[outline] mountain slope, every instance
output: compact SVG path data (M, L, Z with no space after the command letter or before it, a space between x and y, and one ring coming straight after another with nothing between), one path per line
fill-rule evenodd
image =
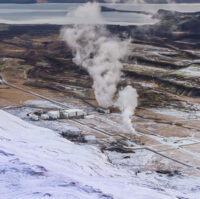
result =
M15 198L37 199L48 197L58 199L68 198L69 199L79 198L90 199L131 199L135 198L140 199L170 199L171 197L166 194L159 191L143 187L136 186L136 177L134 180L130 175L130 173L125 170L115 167L109 163L105 155L100 152L96 147L74 144L61 137L55 132L45 128L37 127L25 122L18 118L0 110L0 184L0 194L2 198L7 199Z

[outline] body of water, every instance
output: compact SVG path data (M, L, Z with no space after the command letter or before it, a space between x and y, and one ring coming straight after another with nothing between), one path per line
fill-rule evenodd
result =
M67 18L67 13L77 8L80 4L60 3L49 4L48 2L44 4L0 4L0 23L17 24L46 24L44 23L51 24L68 24L71 22ZM144 11L152 13L156 13L160 9L174 10L184 12L195 12L200 11L200 4L114 4L116 5L110 4L101 4L114 8L124 10L140 11ZM147 15L134 13L110 12L103 12L102 14L105 20L105 24L117 24L126 25L130 24L134 25L151 24L156 22L156 20L152 19L151 15Z

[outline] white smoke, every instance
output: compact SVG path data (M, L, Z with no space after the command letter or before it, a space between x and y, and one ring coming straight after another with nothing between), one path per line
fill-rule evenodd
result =
M84 4L80 6L76 9L73 11L68 13L66 19L66 23L69 24L102 24L104 21L101 14L101 8L99 4L95 2L93 3L87 2L89 3Z
M86 3L70 14L70 17L75 18L73 17L80 18L79 13L81 16L84 12L84 20L87 22L75 24L71 27L66 27L62 29L61 34L62 38L72 50L74 55L73 62L85 68L93 79L93 86L96 99L99 105L106 108L111 106L115 106L119 107L122 112L126 125L131 130L131 122L130 117L133 113L135 108L135 104L137 104L137 95L135 90L129 86L119 93L119 98L116 103L113 99L117 91L117 86L120 80L121 76L121 70L123 66L120 60L126 57L129 53L130 44L130 40L123 41L120 39L114 36L102 25L97 25L94 19L97 19L98 22L103 22L103 18L101 17L99 4L95 3ZM95 18L91 19L93 15Z
M136 89L135 89L130 86L128 86L119 92L117 102L116 100L115 106L119 107L120 111L121 109L123 120L123 122L128 129L133 132L135 132L135 131L132 126L131 117L135 112L135 108L137 107L138 103L138 95Z

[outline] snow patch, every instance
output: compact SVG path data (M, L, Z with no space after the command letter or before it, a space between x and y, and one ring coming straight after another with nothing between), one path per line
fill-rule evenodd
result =
M188 179L185 181L181 179L173 179L171 187L167 185L168 183L167 179L160 180L160 186L164 180L167 186L160 189L156 188L155 181L149 188L144 184L150 177L143 174L138 178L127 170L111 164L108 160L106 155L102 153L99 149L93 146L81 145L75 144L67 140L62 138L54 131L48 129L35 126L24 121L6 112L0 110L0 186L0 194L2 198L7 199L13 198L18 199L24 198L29 199L38 199L48 197L57 199L61 199L65 198L70 199L79 198L90 199L134 199L167 199L178 198L177 196L197 199L200 193L196 184L200 180ZM180 186L178 190L172 190L175 182Z

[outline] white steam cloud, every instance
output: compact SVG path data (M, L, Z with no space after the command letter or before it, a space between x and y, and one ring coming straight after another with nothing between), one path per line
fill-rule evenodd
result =
M93 3L87 2L89 3L84 4L73 11L67 14L66 20L68 23L75 24L103 24L104 21L101 14L101 8L99 4L95 2Z
M116 86L120 80L121 74L122 65L120 59L128 54L128 41L121 41L116 38L110 38L110 34L106 30L104 27L95 25L75 25L71 28L66 28L62 30L62 36L67 43L69 47L73 50L74 56L73 62L78 65L82 66L87 69L90 75L93 79L93 86L97 102L100 106L104 107L108 107L113 105L113 97L117 90Z
M61 34L62 38L72 50L74 55L73 62L85 68L93 79L93 86L96 99L99 105L106 108L111 106L115 106L119 107L122 112L123 119L124 123L128 129L133 131L131 122L130 118L134 112L137 105L137 94L136 90L129 86L119 93L119 99L115 103L114 97L117 91L117 86L120 80L121 76L121 71L123 66L120 60L126 57L129 53L130 44L130 40L122 40L114 36L102 25L98 25L95 23L103 23L103 18L101 17L101 13L99 4L95 3L87 3L81 6L76 10L70 13L70 17L75 18L80 18L84 16L84 23L76 23L71 27L66 27L62 29Z
M136 89L132 88L131 86L128 86L119 92L119 94L118 98L115 104L115 106L119 107L120 111L121 109L123 120L123 122L128 129L133 132L135 131L132 126L131 120L131 116L133 115L138 104L138 99L137 101L138 95Z

